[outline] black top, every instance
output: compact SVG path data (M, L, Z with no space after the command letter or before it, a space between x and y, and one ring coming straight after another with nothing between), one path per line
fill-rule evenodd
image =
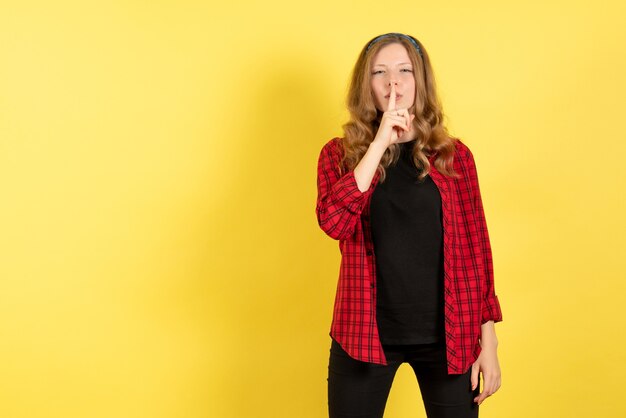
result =
M418 182L418 172L413 162L411 153L414 142L400 144L401 154L397 163L387 168L385 181L378 184L372 194L370 216L377 271L377 320L382 344L425 344L443 340L443 239L441 198L437 187L430 176Z

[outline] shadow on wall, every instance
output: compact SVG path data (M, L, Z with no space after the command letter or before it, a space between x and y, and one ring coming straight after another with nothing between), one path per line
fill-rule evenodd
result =
M242 123L231 138L236 165L223 174L231 185L220 206L211 210L218 215L211 219L210 229L216 252L210 280L215 281L209 309L211 328L218 330L213 337L224 359L219 371L210 379L219 382L215 398L227 405L227 417L266 416L294 416L289 404L298 405L298 416L323 416L326 412L325 399L327 350L322 350L317 358L305 358L303 354L315 338L329 344L328 331L338 266L336 258L324 260L315 255L322 246L328 254L328 242L321 238L314 211L316 194L316 165L321 146L340 129L328 112L333 97L320 72L311 70L317 64L293 57L293 50L255 64L254 78L241 82L252 87L249 98L241 101L246 106L232 110L241 114ZM274 405L280 405L285 409L282 414ZM319 323L324 323L323 333L319 332ZM314 278L325 277L323 284Z

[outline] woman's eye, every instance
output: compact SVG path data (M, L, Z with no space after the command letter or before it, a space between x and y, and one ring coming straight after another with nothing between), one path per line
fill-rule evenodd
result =
M380 74L384 73L383 72L383 70L376 70L372 72L373 75Z
M410 68L406 68L401 70L403 72L407 72L411 73L414 71Z

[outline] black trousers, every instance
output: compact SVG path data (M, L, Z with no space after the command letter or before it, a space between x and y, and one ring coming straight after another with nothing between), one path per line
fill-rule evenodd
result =
M387 400L395 374L400 365L405 362L409 363L416 375L419 385L427 416L431 418L478 418L478 405L472 401L479 393L480 381L476 390L472 391L470 382L471 370L462 375L448 375L445 350L445 342L419 345L391 346L387 345L383 347L388 362L387 366L363 362L353 359L333 339L330 352L328 383L329 418L382 418Z

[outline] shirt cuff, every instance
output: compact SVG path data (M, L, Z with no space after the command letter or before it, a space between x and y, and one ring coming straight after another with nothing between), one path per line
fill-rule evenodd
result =
M502 321L502 314L500 306L499 301L496 295L492 295L484 301L483 305L482 314L482 324L483 324L489 321L499 322Z

